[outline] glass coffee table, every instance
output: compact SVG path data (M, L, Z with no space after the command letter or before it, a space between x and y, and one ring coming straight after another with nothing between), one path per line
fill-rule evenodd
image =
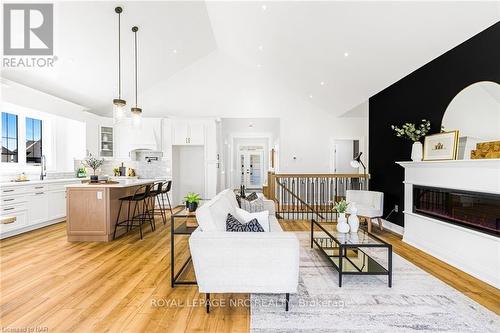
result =
M339 287L342 287L342 279L343 275L388 275L388 286L392 287L392 246L374 235L365 230L359 229L357 233L339 233L336 229L336 223L317 221L313 219L311 222L311 249L316 244L320 251L327 257L339 274ZM369 248L381 248L387 250L387 267L385 267L370 255L366 253Z

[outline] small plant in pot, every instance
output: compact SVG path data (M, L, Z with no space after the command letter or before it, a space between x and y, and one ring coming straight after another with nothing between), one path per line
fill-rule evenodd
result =
M186 204L186 208L191 212L197 211L196 210L201 199L199 194L191 192L187 194L185 198Z
M92 182L96 182L98 181L98 177L96 174L96 170L103 165L104 161L104 159L99 159L95 158L92 154L89 154L89 155L86 159L82 161L82 165L87 168L91 168L93 171L93 175L90 176L90 181Z
M337 231L341 233L345 233L349 232L349 225L347 224L347 220L345 214L347 210L348 204L345 200L342 200L338 202L335 202L334 206L334 210L338 213L337 226Z

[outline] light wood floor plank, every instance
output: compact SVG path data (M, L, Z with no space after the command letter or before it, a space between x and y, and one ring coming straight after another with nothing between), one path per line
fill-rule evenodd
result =
M0 322L2 327L47 327L53 332L248 332L250 327L249 308L244 306L234 307L229 306L230 300L248 300L249 294L212 294L212 299L225 299L226 307L212 307L210 315L206 315L204 305L192 306L194 300L203 301L205 294L200 295L195 286L170 287L170 232L168 222L165 227L158 218L156 231L152 232L146 226L144 240L139 239L138 230L109 243L66 242L65 222L0 241ZM442 280L493 311L500 313L500 294L498 290L402 242L400 237L388 232L381 233L374 228L380 237L393 244L395 252ZM179 268L189 255L187 237L177 237L176 242L176 267ZM289 231L309 231L309 221L281 221L283 228ZM153 303L160 304L161 300L175 300L175 304L165 304L155 307ZM191 266L182 278L192 278L194 274Z

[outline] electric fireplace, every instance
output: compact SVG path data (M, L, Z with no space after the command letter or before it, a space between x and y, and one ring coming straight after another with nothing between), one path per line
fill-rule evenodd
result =
M500 195L496 194L483 193L441 188L437 188L417 185L413 185L413 213L431 217L439 220L471 229L499 237L500 235Z

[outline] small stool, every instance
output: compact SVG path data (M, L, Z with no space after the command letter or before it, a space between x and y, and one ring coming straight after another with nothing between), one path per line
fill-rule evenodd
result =
M131 230L134 226L138 226L140 230L140 238L143 239L142 224L148 220L151 226L151 230L154 231L155 229L153 216L151 214L149 207L149 201L151 197L150 193L151 191L151 185L147 184L138 187L133 195L120 198L120 205L114 230L113 235L113 239L115 239L117 227L119 226L123 226L127 228L127 232ZM128 210L127 219L123 221L119 221L123 202L128 202ZM136 215L137 210L137 206L142 204L142 210ZM131 209L132 203L134 203L134 208L131 216ZM138 224L134 224L135 221Z

